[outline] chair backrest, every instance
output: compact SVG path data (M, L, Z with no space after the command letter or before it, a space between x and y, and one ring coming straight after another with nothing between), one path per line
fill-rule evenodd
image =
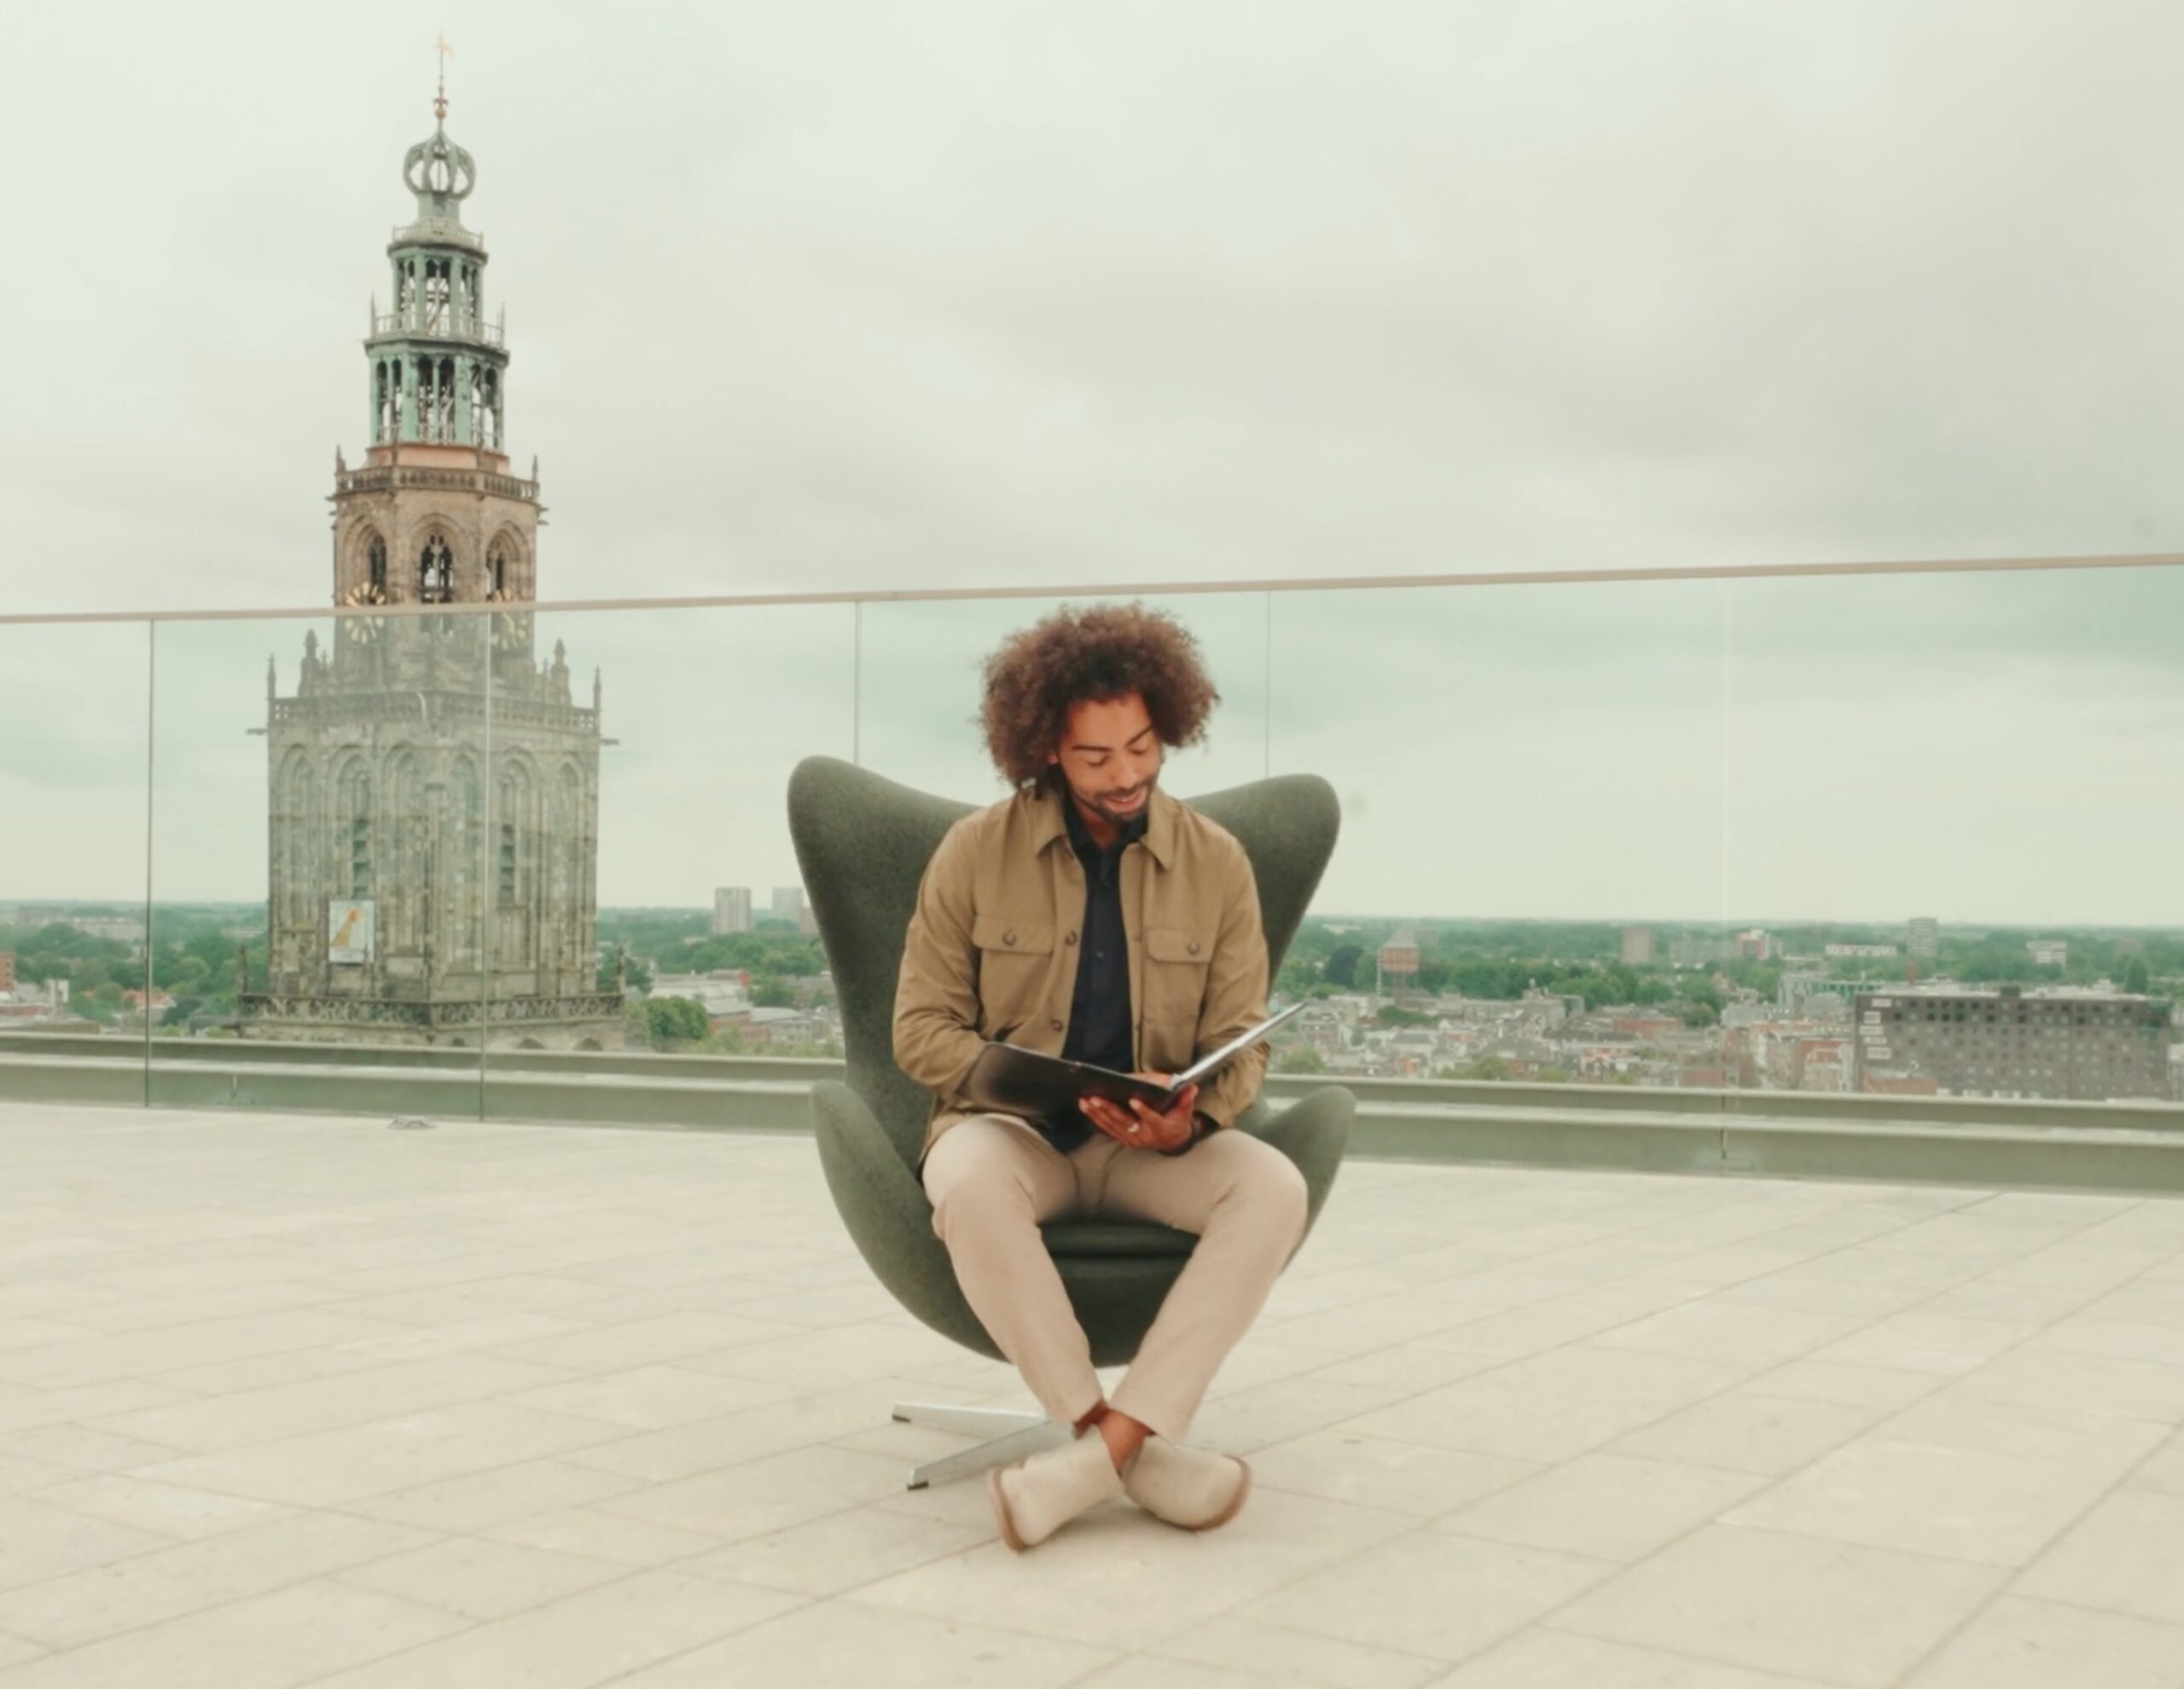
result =
M906 932L926 866L949 827L974 806L926 794L833 757L811 757L793 770L787 790L790 830L806 891L827 955L843 1020L849 1082L875 1114L907 1163L915 1163L931 1096L901 1072L892 1058L894 1000ZM1255 872L1272 972L1278 970L1333 851L1340 821L1333 788L1318 776L1287 775L1189 799L1190 807L1224 827L1242 844Z

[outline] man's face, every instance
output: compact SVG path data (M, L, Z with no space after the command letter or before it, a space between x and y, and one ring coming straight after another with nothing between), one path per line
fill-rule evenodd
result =
M1119 827L1144 815L1162 763L1163 748L1140 694L1130 693L1111 699L1079 701L1069 709L1058 748L1051 757L1082 810Z

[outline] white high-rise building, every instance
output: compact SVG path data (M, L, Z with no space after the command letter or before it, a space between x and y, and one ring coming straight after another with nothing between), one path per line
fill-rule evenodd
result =
M750 932L752 926L752 891L749 887L717 887L711 929L714 936Z

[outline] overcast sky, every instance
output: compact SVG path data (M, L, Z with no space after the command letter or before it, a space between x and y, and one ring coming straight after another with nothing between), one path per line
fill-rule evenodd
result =
M1290 4L730 4L575 9L385 1L369 9L8 7L0 17L9 370L0 406L0 612L311 606L329 594L326 494L335 448L363 451L366 301L383 279L404 148L429 133L435 32L452 40L450 132L476 155L490 305L508 309L512 451L544 473L543 598L2184 550L2184 411L2175 325L2184 299L2184 9L2153 0ZM1491 590L1292 600L1262 601L1184 600L1232 702L1189 787L1293 766L1328 770L1353 820L1327 893L1338 907L1481 913L2176 921L2184 624L2174 577ZM868 612L863 718L851 738L846 611L565 624L578 671L605 666L613 733L601 893L610 902L700 902L712 885L787 879L778 778L800 747L836 748L973 798L991 791L965 738L977 649L1032 609ZM142 842L142 636L0 628L0 896L127 895ZM292 681L299 626L165 635L161 880L178 895L256 895L263 886L263 741L245 738L271 652Z

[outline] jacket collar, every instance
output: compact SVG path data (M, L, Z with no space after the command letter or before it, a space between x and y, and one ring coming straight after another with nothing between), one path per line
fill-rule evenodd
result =
M1050 775L1025 793L1031 812L1031 840L1035 854L1043 854L1058 840L1066 842L1068 833L1063 806L1069 800L1060 779ZM1179 804L1157 782L1151 795L1142 844L1164 871L1172 864Z

